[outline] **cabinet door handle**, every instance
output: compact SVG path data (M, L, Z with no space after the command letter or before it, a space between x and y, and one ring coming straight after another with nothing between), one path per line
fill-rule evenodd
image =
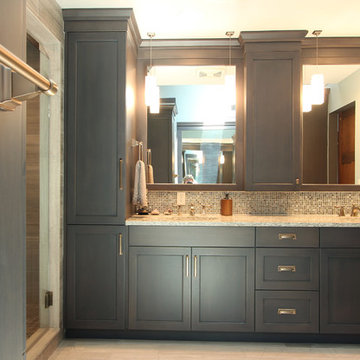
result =
M122 240L122 235L120 232L119 237L119 256L122 256L123 255Z
M186 277L189 277L189 255L186 255L186 259L185 257L186 261Z
M119 160L119 189L122 190L123 190L123 179L122 181L123 173L123 169L122 171L123 165L123 160L121 157Z
M194 276L196 279L197 275L197 257L195 254L194 259Z
M296 240L296 234L290 233L284 234L286 233L280 233L278 236L279 240Z
M296 272L296 266L294 265L278 265L277 270L279 272Z
M277 313L279 315L296 315L296 309L288 309L278 308Z

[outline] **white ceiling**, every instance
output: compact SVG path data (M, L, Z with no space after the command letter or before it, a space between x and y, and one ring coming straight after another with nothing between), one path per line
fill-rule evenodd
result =
M190 38L225 38L225 31L234 30L236 38L241 31L270 30L308 30L310 37L313 29L323 29L321 36L327 37L336 36L360 36L360 0L251 0L56 0L62 8L133 8L142 38L147 38L147 32L156 32L155 39Z

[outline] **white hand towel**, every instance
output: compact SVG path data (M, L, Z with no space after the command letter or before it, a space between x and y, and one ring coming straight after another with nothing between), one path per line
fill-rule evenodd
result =
M139 160L138 160L135 167L134 191L133 198L133 204L136 205L141 205L142 207L147 206L147 197L146 180L146 176L145 165L143 161Z
M154 183L153 166L151 165L147 165L147 183L152 184Z

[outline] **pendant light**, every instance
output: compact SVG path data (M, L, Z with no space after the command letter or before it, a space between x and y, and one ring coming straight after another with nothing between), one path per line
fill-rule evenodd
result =
M225 75L225 86L227 98L230 104L230 106L235 105L236 101L236 88L235 75L232 73ZM234 31L228 31L224 34L229 38L229 50L228 55L229 53L228 59L229 57L229 67L231 67L231 38L234 34Z
M146 106L150 106L150 113L159 113L160 103L160 95L159 88L156 83L156 78L152 72L152 40L155 35L155 33L148 32L147 34L150 39L150 46L149 65L147 74L145 78L145 102Z
M304 84L306 85L303 85L303 91L302 98L303 112L310 112L312 109L312 86L308 84Z
M311 81L311 85L312 97L311 101L313 105L319 105L324 103L324 78L323 74L319 73L317 73L312 75ZM314 30L312 34L316 36L316 60L317 72L318 70L318 36L321 34L322 30Z

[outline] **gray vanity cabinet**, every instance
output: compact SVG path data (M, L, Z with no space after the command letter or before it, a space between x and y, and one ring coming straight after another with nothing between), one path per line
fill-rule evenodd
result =
M139 330L182 330L205 331L240 331L249 332L254 330L254 228L178 226L129 226L129 328Z
M66 328L71 329L123 329L125 325L125 256L127 251L125 226L109 226L77 225L68 227L67 232L66 255Z
M130 247L129 259L129 328L140 330L182 330L253 331L253 281L254 253L253 249L229 248L195 248L169 247Z
M360 334L360 288L359 284L360 264L360 229L356 228L352 229L331 228L320 230L321 257L320 306L320 332L326 334L326 333L349 334Z
M319 230L314 228L273 227L256 228L256 299L255 303L256 313L256 332L289 333L318 333L319 327Z
M254 296L254 250L245 248L192 248L193 267L192 288L192 330L235 331L253 331L254 327L253 324L254 312L253 308Z
M140 330L190 330L190 310L191 276L190 272L191 248L171 247L131 247L129 254L129 328Z

